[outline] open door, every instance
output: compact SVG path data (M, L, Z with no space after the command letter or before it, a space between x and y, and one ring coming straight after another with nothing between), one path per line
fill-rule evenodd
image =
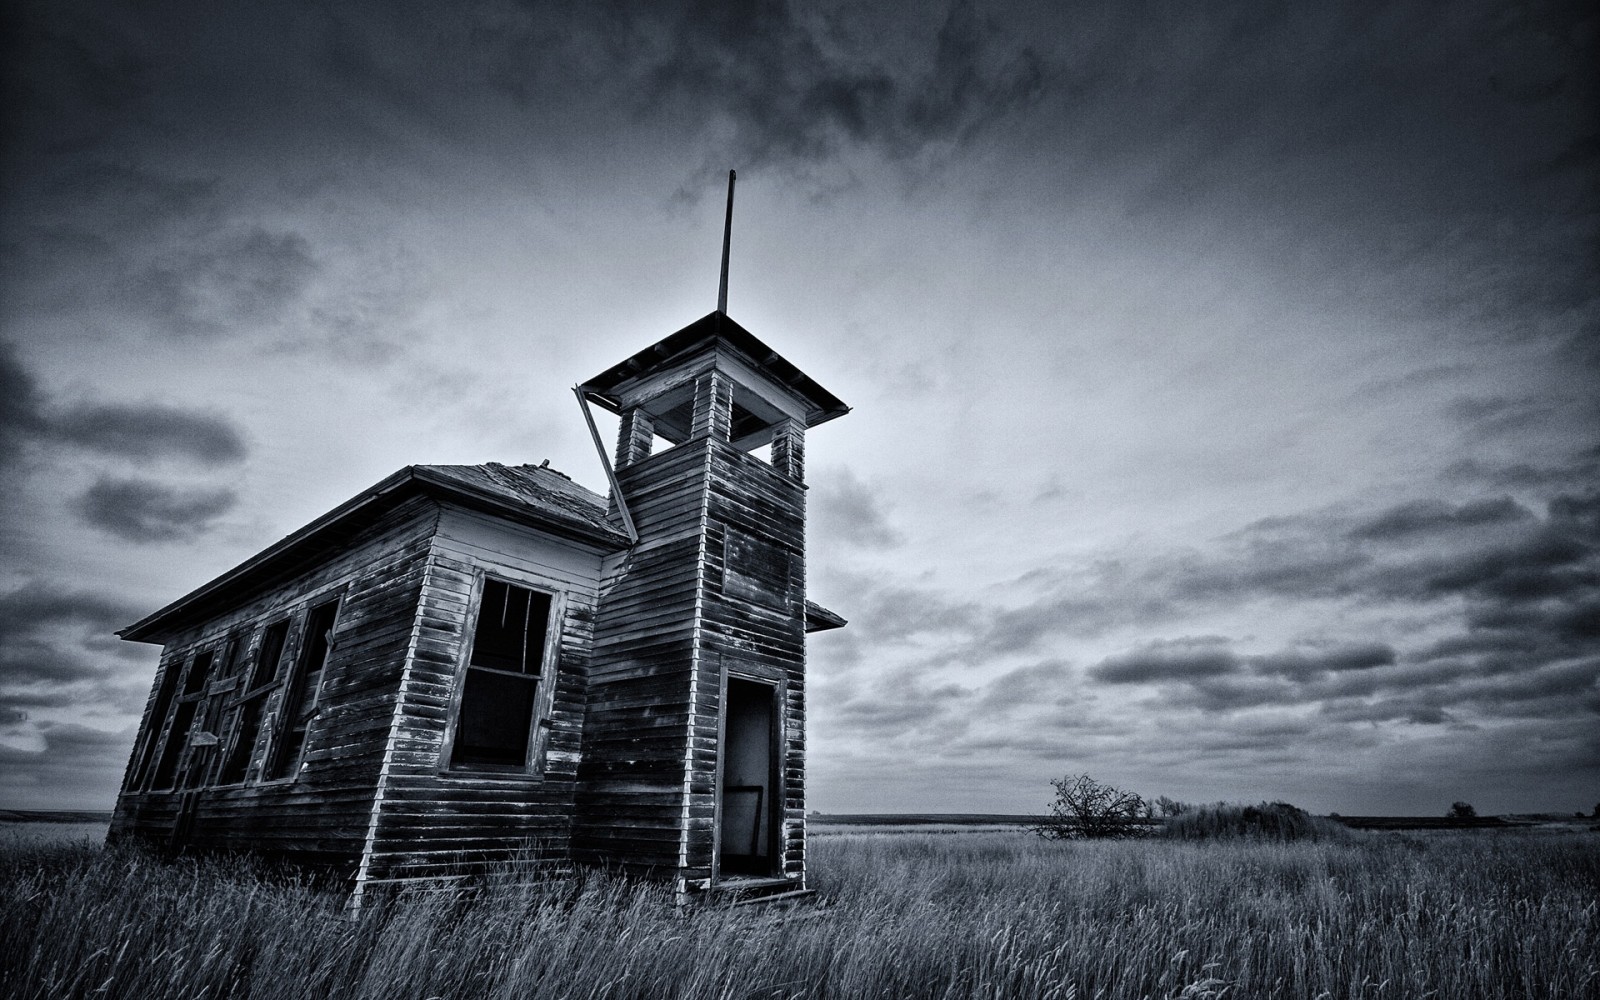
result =
M777 873L778 819L782 812L778 773L777 685L729 676L724 703L720 815L718 834L720 871L726 875L770 876Z

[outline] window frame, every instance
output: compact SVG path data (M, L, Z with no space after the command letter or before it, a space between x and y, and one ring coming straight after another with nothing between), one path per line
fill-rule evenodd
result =
M186 755L190 749L190 736L201 720L201 713L219 656L226 638L221 641L209 640L193 645L183 658L184 665L163 726L167 729L147 778L147 791L166 793L185 790L188 783ZM195 680L195 670L204 662L204 672ZM170 780L161 785L163 774L170 769ZM182 727L177 723L180 718L185 718Z
M189 789L214 787L221 759L218 749L226 745L232 725L232 692L237 688L248 632L233 627L212 647L215 655L209 674L197 695L200 700L188 748L189 759L184 762L182 788ZM203 769L195 770L193 756L197 747L209 746L210 752L205 756ZM211 736L211 744L195 744L192 737L197 734Z
M147 722L141 733L143 741L139 746L135 767L126 782L128 792L141 792L148 791L163 743L164 732L170 721L180 682L193 652L192 647L179 654L175 652L164 656L155 684Z
M447 726L441 746L437 770L442 777L467 778L488 777L543 779L547 734L553 727L551 716L559 667L562 626L565 620L566 593L542 580L531 580L501 571L478 570L474 574L469 610L465 620L450 698ZM523 764L517 765L453 761L455 744L460 724L460 713L475 644L478 622L487 585L490 580L545 596L550 600L539 670L536 675L538 687L530 714L528 748Z
M267 706L264 726L270 733L259 772L258 784L289 784L299 779L314 723L322 706L322 694L338 643L336 634L345 617L346 605L344 588L340 587L311 597L301 604L303 611L290 617L300 625L287 672L282 666L283 658L281 652L277 691ZM308 710L306 730L292 761L279 759L281 745L292 727L287 704L297 674L306 663L312 637L310 630L317 612L330 605L335 606L323 663L317 673L315 688L306 692ZM282 775L272 773L280 763L284 769Z
M294 619L292 613L270 619L258 628L245 655L239 657L242 663L238 674L239 686L227 704L233 715L229 731L216 771L217 787L234 787L250 784L253 770L259 779L261 769L252 767L270 720L269 702L276 689L282 684L285 655L291 650ZM237 779L225 780L230 764L241 749L247 715L252 706L257 712L243 769ZM283 633L271 670L260 683L251 684L262 670L262 661L268 634L280 626Z

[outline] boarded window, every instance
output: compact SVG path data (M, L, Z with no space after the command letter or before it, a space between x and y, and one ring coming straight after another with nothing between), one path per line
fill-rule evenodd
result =
M792 561L789 551L780 545L733 528L727 528L724 540L724 577L723 592L728 595L779 609L787 609Z
M259 736L266 699L276 678L290 623L285 620L271 625L264 631L246 689L241 699L233 738L218 779L220 784L232 784L244 781Z
M552 603L550 595L489 578L483 588L469 661L465 673L451 756L451 766L527 767L544 662Z
M319 690L331 645L331 638L339 602L332 601L313 609L308 616L300 653L281 708L279 723L279 737L275 742L266 775L269 780L291 775L297 767L307 738L311 718L315 712Z

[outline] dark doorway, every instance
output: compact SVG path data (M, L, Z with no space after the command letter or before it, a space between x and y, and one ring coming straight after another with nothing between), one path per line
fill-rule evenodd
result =
M724 702L721 801L719 839L720 867L723 874L772 875L776 871L774 846L778 839L777 821L781 807L778 771L777 687L772 684L729 677Z

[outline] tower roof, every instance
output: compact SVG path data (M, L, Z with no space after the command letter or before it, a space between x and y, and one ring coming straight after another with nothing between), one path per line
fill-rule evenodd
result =
M720 344L736 352L760 374L803 401L808 408L806 426L812 427L845 414L850 410L842 401L723 312L714 311L583 383L580 388L588 397L613 411L619 411L622 405L619 390L682 362Z

